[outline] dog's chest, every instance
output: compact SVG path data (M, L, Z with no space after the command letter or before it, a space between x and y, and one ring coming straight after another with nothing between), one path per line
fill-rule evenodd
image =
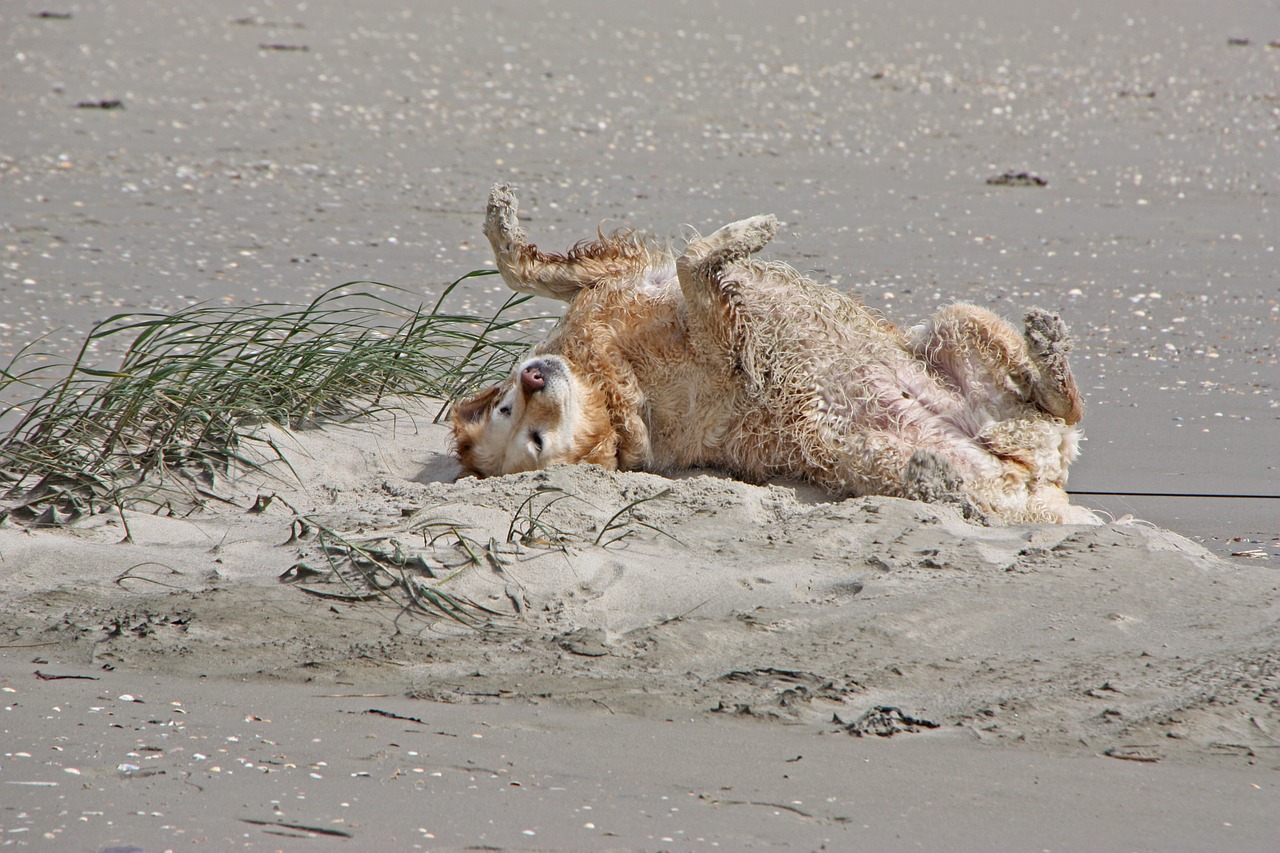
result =
M665 350L666 358L649 360L641 367L640 385L645 390L643 417L649 429L654 463L660 467L687 467L712 464L718 459L725 443L741 420L739 389L722 359L690 347L687 336L680 345Z

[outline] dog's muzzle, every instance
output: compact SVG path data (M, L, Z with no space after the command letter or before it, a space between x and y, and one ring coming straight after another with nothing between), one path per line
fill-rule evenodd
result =
M564 368L558 360L549 358L538 358L530 361L523 365L520 376L521 389L527 394L535 393L544 389L548 381L552 381L563 373Z
M536 363L524 367L522 371L520 379L522 387L526 392L532 392L540 390L545 386L545 376L540 364Z

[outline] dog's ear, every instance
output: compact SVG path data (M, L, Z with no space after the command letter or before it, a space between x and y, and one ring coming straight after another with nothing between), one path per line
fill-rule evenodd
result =
M480 477L485 476L486 472L482 470L476 452L477 441L484 431L484 423L488 414L496 404L501 394L502 386L496 385L489 388L472 398L455 403L452 412L455 450L465 472Z
M474 424L483 420L488 412L494 405L502 390L502 385L494 385L472 398L455 403L452 410L452 415L455 425Z

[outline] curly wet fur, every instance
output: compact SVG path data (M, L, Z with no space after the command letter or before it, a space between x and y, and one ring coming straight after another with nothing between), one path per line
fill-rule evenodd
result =
M1028 312L1022 333L984 308L952 304L910 331L901 329L849 296L807 280L788 265L751 258L775 236L777 221L767 216L739 221L691 242L677 259L630 232L578 244L566 254L544 253L528 242L518 222L513 190L501 184L491 192L485 228L504 278L513 289L567 301L567 314L531 357L554 356L568 365L583 401L562 413L564 435L604 431L589 456L573 450L545 455L536 465L584 461L659 472L702 466L722 468L744 479L803 478L836 495L880 494L959 503L971 514L999 521L1085 521L1089 513L1069 505L1065 490L1067 468L1078 452L1081 401L1066 359L1070 344L1065 323L1039 308ZM497 462L508 426L491 420L497 399L514 399L522 365L508 382L456 407L454 421L459 454L467 471L480 475L508 473L511 467ZM528 441L528 426L514 440Z

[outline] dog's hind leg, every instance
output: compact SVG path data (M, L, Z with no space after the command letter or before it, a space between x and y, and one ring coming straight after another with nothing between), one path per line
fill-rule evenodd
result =
M930 368L953 384L969 403L999 418L1010 414L1007 403L1032 403L1047 413L1073 425L1082 418L1083 405L1066 357L1071 347L1066 325L1056 315L1034 308L1025 317L1025 333L1020 335L1012 325L985 309L962 302L943 308L923 324L910 330L910 348L913 354L927 362Z
M631 234L623 233L580 243L564 254L545 253L529 242L518 221L518 203L513 186L499 183L492 188L487 205L484 233L491 243L499 270L507 284L516 291L567 301L572 300L579 290L606 279L639 275L646 269L671 263L669 258L663 259L647 243Z

